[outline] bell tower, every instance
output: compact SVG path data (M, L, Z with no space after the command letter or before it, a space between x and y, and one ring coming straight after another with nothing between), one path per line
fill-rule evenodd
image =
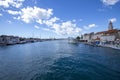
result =
M113 23L110 21L109 23L108 30L113 30Z

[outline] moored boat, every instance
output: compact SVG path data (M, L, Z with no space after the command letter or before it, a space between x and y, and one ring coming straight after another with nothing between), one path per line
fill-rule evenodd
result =
M79 43L77 39L71 38L69 38L68 41L68 43L73 43L74 44Z

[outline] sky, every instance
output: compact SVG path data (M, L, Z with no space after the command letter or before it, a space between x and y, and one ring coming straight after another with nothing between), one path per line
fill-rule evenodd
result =
M11 35L23 37L28 37L47 38L62 38L79 36L82 34L86 33L103 31L108 30L108 25L109 21L112 21L115 29L120 29L120 0L0 0L0 35Z

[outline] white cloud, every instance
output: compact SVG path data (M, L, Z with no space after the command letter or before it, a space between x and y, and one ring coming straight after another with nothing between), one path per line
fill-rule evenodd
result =
M41 23L46 25L50 27L48 28L43 28L43 30L48 31L52 31L60 35L74 35L79 34L82 30L82 29L77 27L75 23L72 21L60 22L61 20L59 18L55 17L52 18L48 20L46 20L40 21L42 20L38 21L41 25ZM58 21L58 22L57 23L57 21Z
M20 17L13 17L13 19L18 20L20 20Z
M35 26L37 25L33 26L37 29L39 29L39 26Z
M52 31L60 35L74 35L79 34L82 30L82 29L77 27L76 24L72 23L72 21L65 21L67 22L58 23L54 23L50 25L50 29L48 28L43 28L43 30L48 31ZM46 25L47 25L47 24L46 23Z
M48 31L52 31L58 34L67 35L74 35L79 34L82 30L81 28L77 27L75 23L76 21L77 20L69 21L62 21L62 23L60 19L56 17L52 17L53 13L53 10L51 9L45 9L34 6L35 7L29 7L23 8L19 11L15 11L9 10L7 12L12 15L13 15L13 19L21 20L25 22L26 23L35 22L40 24L44 24L48 26L49 27L48 29L46 28L42 29ZM37 25L33 26L37 29L39 29L39 26L35 26Z
M42 28L42 30L47 31L52 31L50 29L46 28Z
M10 24L13 22L9 20L7 22Z
M61 20L59 18L55 17L52 18L48 20L43 20L43 23L47 25L48 26L52 26L56 21Z
M42 21L42 20L46 20L50 18L53 14L52 10L53 11L52 9L45 9L34 6L35 7L31 7L23 8L19 11L15 11L9 10L7 11L8 13L13 15L17 15L17 17L12 17L15 19L21 20L25 22L25 23L29 23L33 21L35 21L41 24L43 24ZM53 19L53 21L54 21L54 20Z
M0 15L1 16L2 16L1 12Z
M40 19L36 21L37 23L42 24L43 24L43 21Z
M18 8L22 6L22 3L25 1L23 0L0 0L0 6L2 6L6 8L10 7L10 6Z
M22 13L19 11L15 11L9 10L6 12L10 13L8 14L17 15Z
M29 7L21 9L20 19L23 19L21 20L27 23L31 23L30 22L35 20L36 21L44 19L48 19L52 16L50 15L53 15L52 11L54 10L50 9L45 9L37 7Z
M120 0L100 0L102 1L104 5L111 6L109 5L114 5L120 1Z
M114 22L118 21L117 20L116 18L112 18L110 19L109 20L109 21Z
M87 26L84 26L84 29L89 30L89 29L97 27L97 25L95 24L91 24Z
M91 27L89 28L96 27L96 24L91 24L87 26Z
M57 34L68 35L74 35L79 34L82 30L82 29L77 27L76 24L75 24L70 21L65 21L67 22L64 22L60 24L53 24L53 26L52 27Z

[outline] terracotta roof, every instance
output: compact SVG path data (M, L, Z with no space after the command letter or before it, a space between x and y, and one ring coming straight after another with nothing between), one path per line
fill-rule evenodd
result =
M105 31L100 31L102 32L98 32L95 34L101 34L107 32Z
M100 40L100 38L98 37L95 39L93 40Z
M98 34L113 34L118 32L119 30L120 32L120 30L114 29L112 30L104 31L95 33Z

